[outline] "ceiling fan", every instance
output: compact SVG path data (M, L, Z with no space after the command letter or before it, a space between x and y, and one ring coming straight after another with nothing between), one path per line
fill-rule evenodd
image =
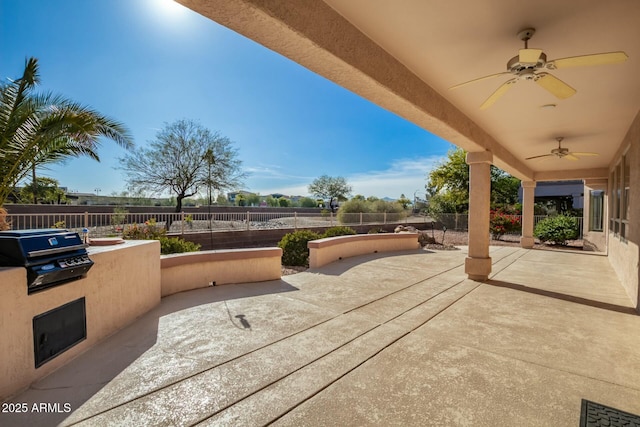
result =
M524 43L524 49L519 49L519 55L510 59L507 64L507 71L478 78L449 88L451 90L484 80L504 75L511 74L515 76L501 85L480 107L481 111L488 108L507 92L514 84L521 80L531 80L555 96L560 99L568 98L575 94L576 90L556 77L542 70L552 70L571 67L604 65L624 62L628 57L625 52L620 51L616 52L602 53L564 58L547 61L547 55L540 49L528 49L528 42L535 32L532 27L519 32L518 36Z
M525 160L529 160L538 158L555 156L559 158L568 160L575 161L579 160L578 156L598 156L598 153L586 152L570 152L568 148L561 147L561 143L564 138L562 137L557 137L556 139L558 142L558 148L552 149L550 153L526 158Z

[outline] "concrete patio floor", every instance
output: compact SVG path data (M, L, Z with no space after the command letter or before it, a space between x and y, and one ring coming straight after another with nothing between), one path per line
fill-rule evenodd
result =
M169 296L148 314L9 401L70 404L72 413L0 414L0 425L56 425L104 426L199 425L357 426L370 425L578 426L582 398L640 414L640 319L604 256L492 246L493 271L490 281L483 284L467 280L463 270L466 250L433 252L423 250L352 258L270 282L213 287Z

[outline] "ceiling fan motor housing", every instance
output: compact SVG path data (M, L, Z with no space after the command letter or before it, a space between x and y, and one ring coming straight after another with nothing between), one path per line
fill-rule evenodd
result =
M519 56L516 56L510 59L507 64L507 71L522 78L529 79L533 79L533 71L539 69L544 68L546 64L547 54L541 53L536 64L523 64L519 62Z
M569 154L569 149L567 148L558 148L551 150L551 153L559 157L563 157Z

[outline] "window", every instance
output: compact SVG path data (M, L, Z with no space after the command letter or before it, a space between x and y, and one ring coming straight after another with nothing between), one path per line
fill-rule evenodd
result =
M604 197L604 191L591 190L590 193L590 200L589 227L589 231L603 231L603 219Z
M621 217L621 237L626 239L629 232L628 228L629 228L630 205L629 201L630 191L630 158L628 154L623 156L622 165L622 209L620 217Z
M611 214L610 219L610 229L616 236L625 242L629 232L629 227L630 205L629 201L630 193L630 158L628 154L624 154L619 162L612 171L610 177L611 199L610 209Z
M610 174L609 181L609 195L610 193L609 202L609 230L612 231L614 230L615 214L614 208L615 200L615 170L612 170Z

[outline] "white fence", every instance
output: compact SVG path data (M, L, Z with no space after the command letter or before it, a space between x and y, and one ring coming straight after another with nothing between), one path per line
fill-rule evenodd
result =
M445 226L450 230L464 231L468 230L468 214L458 214L452 213L450 214L439 214L435 217L435 221ZM583 217L574 217L578 223L579 239L582 239L583 231ZM549 217L546 215L534 215L534 227L542 220ZM521 235L521 228L505 233L507 235ZM509 215L509 217L516 219L521 225L522 219L522 215Z
M207 231L233 231L275 229L291 229L338 226L371 225L424 223L426 229L436 224L440 227L445 226L448 230L467 231L469 217L465 214L440 214L433 218L426 216L408 216L405 212L397 213L352 213L337 215L331 212L317 213L301 213L284 211L282 212L221 212L210 213L130 213L126 212L104 213L10 214L8 218L13 230L53 228L65 228L79 233L85 228L89 230L90 235L97 237L120 236L127 228L135 224L140 225L150 221L155 221L157 225L167 229L169 233L183 234ZM582 218L578 216L580 238L582 238ZM545 216L535 216L534 224L547 217ZM520 235L520 229L507 234ZM520 216L513 217L521 220Z
M284 211L275 212L189 213L96 213L32 214L9 214L8 219L13 230L29 229L64 228L78 232L86 228L92 236L102 237L122 235L123 231L135 224L140 225L153 222L173 233L185 234L206 231L238 231L249 230L327 227L338 225L353 225L403 223L407 221L407 214L378 213L345 214L340 223L335 213L301 213ZM425 217L417 217L417 221Z

